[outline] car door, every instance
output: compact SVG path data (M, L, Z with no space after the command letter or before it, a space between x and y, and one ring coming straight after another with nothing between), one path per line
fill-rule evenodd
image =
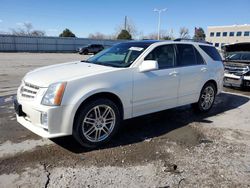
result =
M152 50L143 60L156 60L160 69L147 72L140 72L136 69L134 73L133 94L133 117L137 116L166 109L168 108L175 107L177 103L177 95L179 80L179 75L175 68L176 57L174 45L170 44L171 45L165 45L159 46Z
M90 54L91 53L94 53L95 51L95 46L96 45L92 44L89 49Z
M96 49L96 53L100 52L102 50L102 46L101 45L97 45Z
M176 70L178 71L180 80L179 88L178 93L178 106L193 103L198 101L200 93L208 73L207 70L207 66L205 62L200 54L195 47L191 44L176 44L177 58L177 66Z

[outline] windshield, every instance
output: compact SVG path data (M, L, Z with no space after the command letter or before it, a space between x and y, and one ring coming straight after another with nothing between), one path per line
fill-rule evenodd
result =
M250 61L250 52L232 52L228 53L228 54L226 58L227 60L238 61L236 60L246 61Z
M151 43L136 43L130 42L132 43L123 43L115 45L114 46L103 51L90 58L86 61L82 61L85 62L99 64L107 66L120 67L127 67L131 65L137 58L150 44Z

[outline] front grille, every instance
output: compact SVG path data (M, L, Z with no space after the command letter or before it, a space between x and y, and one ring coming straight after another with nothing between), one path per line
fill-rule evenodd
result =
M35 98L36 95L39 89L39 87L35 85L25 82L24 83L21 87L20 92L22 97L28 98L32 99Z
M236 66L225 65L225 72L227 73L234 74L240 76L244 74L249 71L248 67L244 67Z

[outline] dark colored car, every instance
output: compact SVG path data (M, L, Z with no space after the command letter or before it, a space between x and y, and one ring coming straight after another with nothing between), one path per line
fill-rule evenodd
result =
M244 87L250 87L250 43L237 43L235 44L227 45L223 47L223 48L225 55L224 65L225 67L224 84L225 86Z
M83 54L87 55L87 54L91 53L95 54L103 50L104 48L104 46L100 44L92 44L84 46L78 48L78 50L79 54Z

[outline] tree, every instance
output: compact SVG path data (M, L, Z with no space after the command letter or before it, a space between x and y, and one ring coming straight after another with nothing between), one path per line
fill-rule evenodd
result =
M99 32L94 33L96 34L89 34L88 38L95 39L105 39L108 37L103 34Z
M117 28L116 26L115 32L117 36L122 30L126 30L130 33L132 38L133 38L137 37L140 33L138 32L136 27L132 19L128 18L127 17L126 15L124 23L120 24Z
M117 39L127 40L131 40L132 38L131 34L126 30L124 29L122 30L121 31L117 37Z
M189 30L187 28L183 27L181 27L179 32L180 36L180 38L187 39L191 38L190 37L189 34Z
M196 40L205 40L206 36L204 31L203 28L200 27L198 28L195 27L195 31L193 39L194 38Z
M13 35L22 36L44 36L46 35L45 31L37 30L33 30L33 25L30 23L22 23L22 25L21 23L22 27L16 29L12 29L12 33Z
M76 37L74 33L70 30L67 28L63 30L63 32L58 36L61 37Z

